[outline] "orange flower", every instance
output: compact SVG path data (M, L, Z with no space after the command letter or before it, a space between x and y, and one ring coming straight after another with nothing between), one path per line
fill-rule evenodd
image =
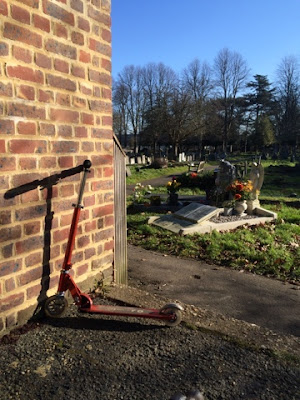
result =
M236 193L234 196L234 200L240 200L242 198L241 194Z
M236 190L238 191L242 191L243 189L243 184L239 183L237 183L236 186Z

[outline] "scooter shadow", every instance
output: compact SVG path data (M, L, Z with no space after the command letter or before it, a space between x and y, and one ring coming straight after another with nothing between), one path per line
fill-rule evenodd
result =
M153 322L147 323L143 319L139 322L121 319L109 319L100 317L93 318L84 316L80 316L70 317L67 317L60 318L45 318L41 323L41 324L59 328L62 328L74 330L92 330L105 331L128 332L132 332L147 331L165 329L167 326L160 323L160 322L153 320Z

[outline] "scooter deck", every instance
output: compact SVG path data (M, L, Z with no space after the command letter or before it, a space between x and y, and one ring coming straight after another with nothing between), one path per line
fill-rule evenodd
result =
M154 309L147 309L135 307L112 306L108 305L96 305L92 304L89 308L78 308L81 312L101 314L106 315L129 316L133 316L149 318L162 319L169 319L173 317L167 314L163 314L158 311L160 310Z

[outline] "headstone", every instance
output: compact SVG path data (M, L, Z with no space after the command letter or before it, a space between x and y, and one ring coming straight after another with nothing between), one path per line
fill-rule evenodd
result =
M130 158L130 165L134 165L135 163L135 158Z
M197 203L191 203L185 207L174 213L174 217L178 218L195 223L199 224L211 218L217 214L219 213L219 208L201 204Z
M146 164L146 156L144 155L142 155L142 163L143 165Z
M142 164L142 160L141 156L137 156L137 164L140 164L138 165Z
M229 162L224 160L221 160L217 173L217 177L215 182L216 184L218 194L219 193L223 193L225 192L227 187L236 179L236 167Z

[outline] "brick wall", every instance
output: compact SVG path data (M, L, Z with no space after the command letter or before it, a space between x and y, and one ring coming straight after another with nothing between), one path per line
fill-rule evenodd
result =
M73 210L72 203L76 202L80 176L71 169L89 159L94 163L87 181L84 199L85 208L82 212L73 257L75 281L89 284L104 271L106 278L111 279L113 256L113 157L111 91L111 53L110 0L0 0L0 262L0 335L29 318L44 295L51 295L55 292L60 268L62 263ZM36 182L52 176L66 170L66 176L55 185L43 190Z

